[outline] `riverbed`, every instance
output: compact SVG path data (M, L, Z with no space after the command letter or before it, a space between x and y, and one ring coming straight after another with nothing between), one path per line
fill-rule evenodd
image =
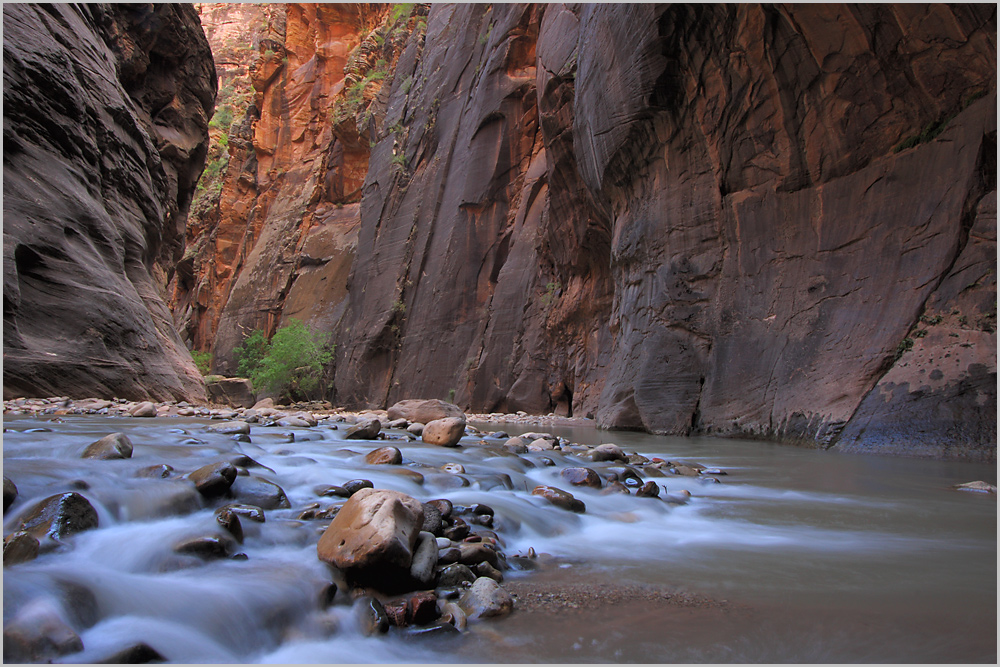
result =
M634 433L520 424L476 424L482 431L543 432L588 445L615 442L628 452L717 468L723 475L649 477L666 493L691 492L687 504L573 488L587 508L583 515L564 511L529 493L537 484L560 486L559 469L588 463L562 451L500 456L469 435L453 450L405 440L405 431L389 430L392 441L343 441L344 427L293 428L252 426L249 444L208 430L211 420L186 417L144 419L65 415L59 419L4 416L4 473L18 485L19 497L3 518L6 536L29 506L50 495L76 489L99 511L100 527L72 536L64 547L4 570L4 624L34 608L53 610L80 636L84 649L58 658L64 662L92 662L130 645L145 643L171 662L807 662L996 662L996 496L955 491L953 485L979 479L996 485L996 466L851 455L758 442L705 438L673 438ZM504 585L517 596L511 616L472 622L463 634L441 637L365 636L347 598L326 609L316 601L330 575L315 553L324 522L299 520L302 509L318 501L317 488L362 478L425 501L445 497L457 505L488 504L494 511L506 554L538 553L534 569L506 571ZM190 483L179 476L211 461L237 454L261 464L252 473L283 487L291 508L268 510L266 523L252 526L240 548L246 560L191 561L176 557L172 545L216 527L213 507L190 500ZM131 459L110 461L80 459L86 445L111 432L124 432L135 445ZM387 443L399 448L405 460L401 467L365 464L364 454ZM178 475L162 479L136 477L140 468L170 464ZM441 466L462 464L468 486L460 486Z

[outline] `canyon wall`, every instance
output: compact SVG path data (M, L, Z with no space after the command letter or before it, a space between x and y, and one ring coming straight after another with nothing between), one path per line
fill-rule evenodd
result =
M207 126L217 89L212 56L195 12L189 5L7 5L3 7L4 94L4 398L24 395L205 400L204 384L174 327L164 299L166 286L183 251L187 210L205 160Z
M257 119L240 130L254 150L228 180L241 186L285 178L266 214L267 198L223 195L221 207L244 208L232 228L242 235L229 291L217 291L219 322L203 327L203 341L214 341L217 370L234 372L233 348L255 327L271 332L284 319L295 316L334 336L337 354L328 396L342 405L380 407L414 395L450 399L470 409L589 416L604 427L765 438L843 449L995 461L996 440L995 127L996 18L993 6L550 5L435 5L398 35L389 73L359 123L337 124L343 58L370 57L372 24L356 7L322 15L313 5L288 5L281 47L298 66L257 70ZM336 65L319 57L328 30L341 36Z

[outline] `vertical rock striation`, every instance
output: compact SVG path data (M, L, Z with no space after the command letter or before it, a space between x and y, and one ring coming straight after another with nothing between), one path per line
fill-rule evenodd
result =
M214 348L216 370L235 372L232 350L252 328L270 331L295 316L333 335L337 346L330 397L346 405L382 407L414 396L447 398L475 410L520 410L595 417L602 427L767 438L854 450L995 461L996 423L996 19L994 7L975 5L449 5L292 5L272 12L252 70L255 99L245 121L229 134L231 160L214 222L205 226L174 293L186 332L200 349Z
M205 159L207 122L213 108L216 85L212 56L193 8L185 5L21 5L4 6L4 395L57 395L204 400L204 385L173 325L162 294L183 249L185 217Z

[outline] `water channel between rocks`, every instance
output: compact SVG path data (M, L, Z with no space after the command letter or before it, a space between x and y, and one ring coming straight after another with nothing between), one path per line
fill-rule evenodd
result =
M98 509L100 526L68 538L68 546L4 569L4 624L33 608L52 608L79 634L85 650L58 658L66 662L90 662L142 641L173 662L996 662L996 496L953 491L951 485L980 479L996 484L996 466L848 455L764 443L510 424L477 424L483 431L546 432L583 444L617 443L629 452L721 468L720 483L669 474L652 479L668 492L691 491L688 505L573 488L587 512L575 515L529 494L540 483L565 488L558 471L567 465L601 466L558 451L502 456L468 436L457 450L404 441L343 441L344 429L252 427L250 444L208 431L208 419L180 418L137 419L67 416L62 421L8 416L4 418L4 474L16 482L20 496L3 517L6 536L28 508L47 496L76 489ZM322 611L316 599L330 575L315 553L324 521L297 521L304 507L320 500L315 487L361 478L425 501L443 497L463 506L479 502L493 507L506 554L542 553L535 571L506 571L504 585L518 597L513 615L476 621L461 635L444 637L364 636L346 597ZM265 466L251 471L282 486L292 508L267 511L267 521L246 532L245 560L186 561L171 550L180 540L217 530L213 505L192 497L182 473L242 453ZM134 444L133 458L111 462L79 458L86 445L111 432L124 432ZM403 466L368 466L363 454L390 443L402 450ZM456 488L454 476L430 472L448 463L463 464L470 486ZM137 470L160 463L175 467L174 478L137 478ZM491 485L505 473L513 488ZM425 473L421 485L406 470ZM557 465L541 465L545 455Z

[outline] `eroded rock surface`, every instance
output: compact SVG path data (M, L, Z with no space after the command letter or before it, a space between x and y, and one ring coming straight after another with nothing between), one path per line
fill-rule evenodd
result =
M212 55L191 5L5 5L4 9L4 397L61 395L193 400L205 400L202 379L174 328L162 294L183 248L185 219L193 191L204 164L208 121L217 91Z

